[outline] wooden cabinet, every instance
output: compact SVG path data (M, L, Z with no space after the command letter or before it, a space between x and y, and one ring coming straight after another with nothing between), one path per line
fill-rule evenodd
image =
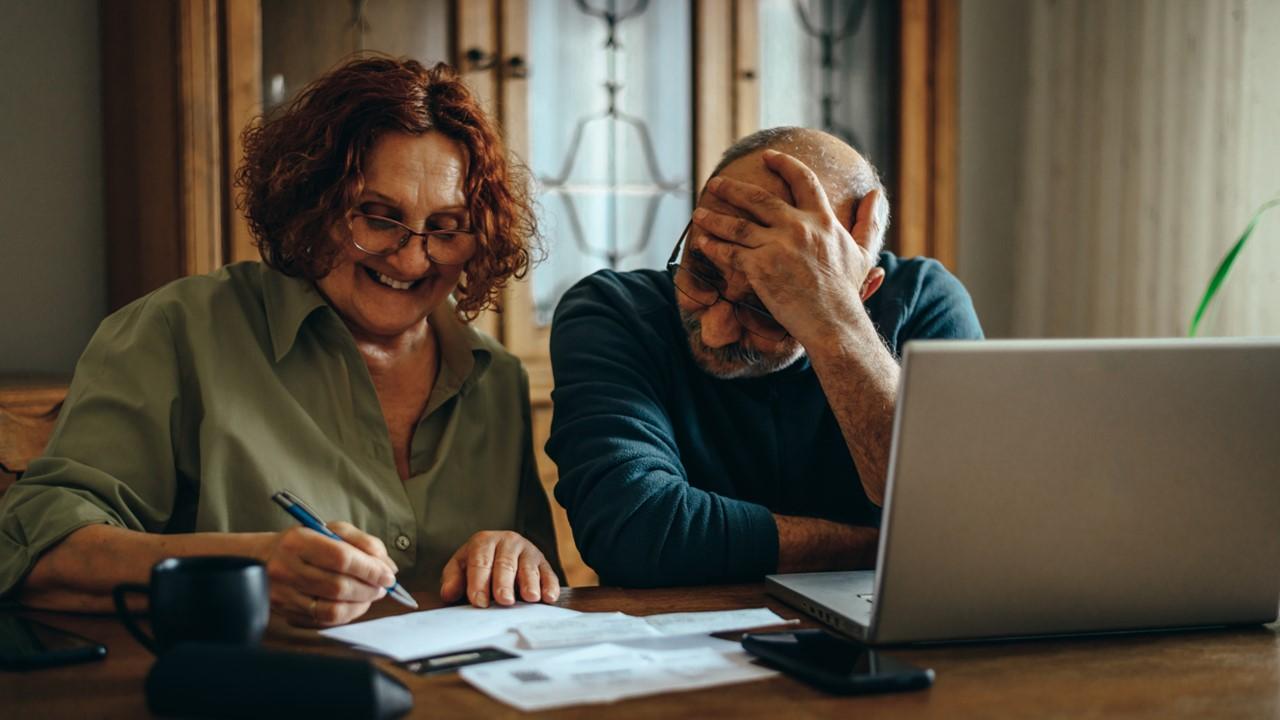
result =
M67 377L0 376L0 496L27 469L30 461L42 453L51 434L67 390Z
M113 310L175 278L211 271L234 257L229 251L227 230L229 165L222 133L225 107L219 51L220 3L215 0L190 0L179 3L159 3L130 0L104 0L102 11L102 50L106 227L109 304Z

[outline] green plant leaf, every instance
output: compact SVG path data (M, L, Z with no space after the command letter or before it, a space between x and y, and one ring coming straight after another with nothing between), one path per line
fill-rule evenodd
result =
M1263 204L1255 213L1239 238L1223 258L1208 285L1191 322L1188 337L1195 337L1200 323L1211 301L1215 296L1228 274L1238 255L1253 232L1259 220L1264 213L1272 208L1280 206L1280 198L1276 198Z

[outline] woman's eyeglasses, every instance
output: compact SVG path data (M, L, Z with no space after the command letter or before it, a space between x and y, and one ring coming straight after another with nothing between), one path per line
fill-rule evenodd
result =
M419 232L391 218L356 211L352 213L351 231L353 246L369 255L386 256L398 252L414 237L420 237L424 239L426 255L432 263L443 265L462 265L473 256L479 243L479 234L469 230L428 230Z

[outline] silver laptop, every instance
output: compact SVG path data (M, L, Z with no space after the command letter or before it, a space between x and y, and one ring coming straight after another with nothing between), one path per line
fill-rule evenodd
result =
M876 571L774 575L767 578L768 591L842 632L870 643L908 643L1274 622L1280 603L1280 340L1075 340L1053 341L920 342L908 344L904 357Z

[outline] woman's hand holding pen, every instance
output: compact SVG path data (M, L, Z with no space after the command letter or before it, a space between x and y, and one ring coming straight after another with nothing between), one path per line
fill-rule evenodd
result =
M346 542L338 542L302 526L270 535L260 555L269 576L272 609L287 618L291 624L308 627L327 626L345 624L363 615L373 602L386 595L386 588L394 585L397 568L379 539L360 530L348 522L327 522L327 527Z
M447 562L443 572L440 593L442 601L449 603L464 598L476 607L488 607L491 602L506 606L512 605L519 599L528 602L554 603L559 595L560 587L558 578L543 554L534 544L520 534L509 531L485 531L474 534Z

